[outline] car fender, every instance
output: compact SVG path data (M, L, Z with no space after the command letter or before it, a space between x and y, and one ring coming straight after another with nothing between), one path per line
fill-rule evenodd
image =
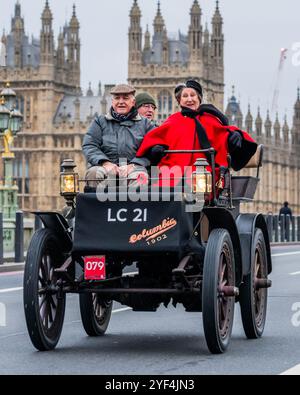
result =
M236 285L238 286L242 283L243 273L243 258L241 245L238 230L234 218L231 213L227 209L223 208L213 208L208 207L203 209L203 213L207 216L209 223L209 234L213 229L220 228L225 229L229 232L233 245L235 262L236 272Z
M237 218L236 222L239 234L241 244L242 248L243 264L243 275L249 274L251 270L251 263L254 258L255 251L252 247L253 242L255 233L255 229L258 228L262 230L264 237L266 246L268 269L268 274L272 273L272 264L270 244L267 226L266 222L262 214L240 214Z
M57 239L61 246L63 252L66 253L71 252L73 243L72 240L72 229L64 217L60 213L54 212L46 212L36 211L31 213L40 218L45 228L49 229L53 231L57 237Z

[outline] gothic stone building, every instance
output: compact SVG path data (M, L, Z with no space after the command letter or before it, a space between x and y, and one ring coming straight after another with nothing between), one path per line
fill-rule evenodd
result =
M137 0L135 0L130 13L129 46L128 81L140 91L148 91L156 98L158 105L158 122L162 121L177 110L177 103L174 97L174 86L190 78L196 79L203 85L206 95L206 100L223 110L224 96L224 37L222 29L223 22L218 3L212 21L212 32L211 35L207 27L203 29L201 18L202 14L198 1L194 0L190 13L190 24L188 34L185 35L179 31L176 36L170 38L161 11L159 1L157 12L153 24L154 32L152 39L148 27L145 33L143 42L143 33L141 25L142 14Z
M8 80L18 96L18 107L24 115L24 122L22 131L14 141L14 150L16 157L14 165L14 176L17 180L19 188L19 205L25 210L46 209L58 209L62 203L59 193L59 180L60 164L64 158L72 158L76 161L80 175L84 174L86 165L81 150L82 139L95 115L106 112L109 98L108 85L103 93L100 84L98 94L94 95L90 88L86 96L82 95L80 85L80 50L79 23L74 5L73 14L69 23L62 27L56 44L52 27L53 17L47 0L41 18L41 30L39 39L30 39L25 33L25 27L19 2L15 6L15 12L11 22L11 30L9 34L4 33L1 40L2 46L2 52L0 68L0 91ZM2 163L0 163L0 170L3 175Z
M300 214L300 159L299 155L300 149L300 89L298 89L298 94L294 109L293 125L291 129L287 122L287 117L285 116L282 125L277 114L273 124L268 110L265 122L262 118L260 109L259 107L255 120L249 106L247 115L244 119L240 106L234 94L229 100L226 111L231 123L248 131L257 142L264 145L264 160L260 175L260 181L254 202L243 206L243 211L270 213L277 214L285 201L289 202L294 214ZM243 175L256 175L256 169L245 169L240 173Z
M17 1L10 33L2 36L2 51L0 55L0 90L7 80L18 95L18 106L24 115L24 126L14 143L16 156L14 174L18 182L19 189L20 205L24 210L37 210L59 209L62 203L59 193L59 178L60 164L64 158L72 158L76 161L80 175L84 174L86 166L81 149L83 136L96 114L104 114L110 106L110 84L103 88L99 83L98 92L94 94L90 86L86 95L82 94L80 86L80 47L79 24L74 6L73 14L68 24L64 25L55 43L52 25L53 17L47 0L41 18L41 31L39 39L30 39L25 33L24 20L21 15L21 7ZM160 122L177 109L173 94L175 85L189 78L194 78L201 82L207 94L205 100L213 103L222 110L224 102L224 38L222 28L223 22L218 3L212 21L212 33L207 27L203 30L201 19L202 12L197 0L193 2L190 12L191 19L188 34L178 33L176 37L167 32L159 2L154 24L154 33L152 40L148 27L143 38L141 23L142 15L137 0L134 0L130 13L128 81L137 87L138 91L148 90L158 101L158 117ZM250 110L244 120L239 104L234 95L230 98L226 112L232 123L245 128L261 143L266 146L265 159L261 175L262 180L254 202L245 209L250 210L277 213L283 201L288 200L295 213L300 213L299 188L300 162L300 93L298 93L293 124L290 130L285 118L283 125L279 123L278 116L273 126L269 116L263 121L259 110L255 122ZM4 172L0 161L0 173Z

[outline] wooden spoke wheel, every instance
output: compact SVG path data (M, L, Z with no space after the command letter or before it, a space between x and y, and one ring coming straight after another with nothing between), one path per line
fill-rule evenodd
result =
M202 300L203 322L205 337L209 350L214 354L219 354L224 352L227 348L231 337L234 315L234 311L235 299L234 294L236 290L235 285L235 270L234 255L232 243L229 233L223 229L215 229L210 234L205 254L204 265L202 293Z
M110 321L112 310L113 302L108 300L103 299L101 296L95 293L84 293L80 295L80 308L82 323L85 330L88 335L92 337L104 335L106 331Z
M253 244L253 252L251 266L251 272L245 277L244 282L240 288L240 303L243 326L246 336L250 339L255 339L261 337L264 331L265 323L266 319L268 290L267 287L268 276L267 259L266 247L264 237L262 232L260 229L256 229Z
M41 229L34 234L28 250L25 266L24 277L24 290L23 297L26 322L29 335L34 346L40 351L48 351L55 348L59 340L63 325L65 310L65 294L60 294L57 289L57 276L54 270L62 264L63 257L54 233L47 229Z

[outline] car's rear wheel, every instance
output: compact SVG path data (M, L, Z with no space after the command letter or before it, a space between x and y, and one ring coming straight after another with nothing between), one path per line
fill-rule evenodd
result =
M235 270L234 253L231 239L229 233L224 229L215 229L210 234L205 254L203 274L202 300L203 323L205 336L208 348L214 354L219 354L224 352L228 347L232 331L234 315L235 297L228 295L233 295L235 291Z
M113 303L112 301L103 299L101 296L95 293L84 293L79 295L80 305L80 310L82 322L84 328L88 336L95 337L104 335L108 327L110 320L112 311Z
M267 265L267 255L265 241L263 233L260 229L256 229L253 242L253 256L251 264L251 272L246 276L242 285L240 288L240 302L242 321L246 336L250 339L257 339L263 335L265 325L267 308L267 298L268 294L267 283L268 270Z
M40 351L48 351L55 348L61 335L65 312L65 294L61 294L57 289L57 275L54 270L62 264L63 256L54 232L48 229L40 229L34 235L29 246L25 265L23 301L27 327L29 335L34 346Z

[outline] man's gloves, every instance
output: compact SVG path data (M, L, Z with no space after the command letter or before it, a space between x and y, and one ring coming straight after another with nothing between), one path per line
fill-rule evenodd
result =
M159 164L162 159L167 155L165 151L169 149L167 148L169 147L161 145L157 145L153 147L152 147L148 154L148 157L151 162L152 165L156 165Z
M237 149L240 149L242 146L243 137L239 131L230 132L230 134L228 138L228 144L229 152L232 153Z

